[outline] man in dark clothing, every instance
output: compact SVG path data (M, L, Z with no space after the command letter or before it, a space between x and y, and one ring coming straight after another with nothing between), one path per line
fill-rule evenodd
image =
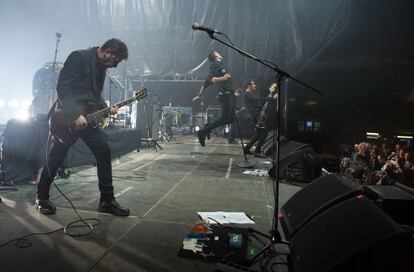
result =
M256 83L252 80L250 80L245 83L245 94L244 96L246 108L249 112L251 123L255 127L256 133L255 135L244 148L244 152L247 154L253 154L249 149L258 141L254 153L256 157L264 157L261 153L261 148L266 138L270 128L273 126L268 122L274 122L274 111L276 103L275 102L276 95L277 90L274 90L278 87L273 83L269 89L269 93L267 97L260 97L255 94L256 90Z
M222 62L223 58L218 51L213 51L209 54L208 58L212 63L210 67L210 71L209 75L200 89L198 93L193 99L193 101L199 100L206 88L213 84L215 85L218 91L218 98L220 103L221 109L221 115L218 119L211 123L206 125L205 127L198 131L197 135L199 141L202 146L205 146L205 139L210 133L214 129L220 126L228 124L233 123L234 119L234 111L235 97L233 92L233 88L231 76L224 67ZM235 143L233 129L229 133L229 143Z
M52 146L46 164L43 168L38 186L36 205L38 210L44 214L52 214L56 212L56 207L49 199L50 186L70 147L80 137L94 154L97 162L97 172L99 181L100 199L98 211L120 216L129 216L129 209L121 207L115 199L112 181L111 151L107 141L107 136L97 127L91 125L85 117L87 113L86 107L91 103L95 104L99 110L107 107L101 94L102 92L107 68L117 67L120 62L128 58L128 49L124 42L118 39L110 39L100 47L95 47L85 50L80 50L72 52L67 59L60 73L57 85L57 92L58 96L57 109L63 110L65 124L77 128L73 134L74 141L64 141L53 135L52 140ZM118 110L116 107L111 107L110 114L116 114Z

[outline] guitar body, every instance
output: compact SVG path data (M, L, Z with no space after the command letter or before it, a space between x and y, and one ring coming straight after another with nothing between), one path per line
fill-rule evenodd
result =
M65 114L62 109L58 109L53 112L50 119L49 126L51 134L60 141L65 143L72 144L78 139L74 134L78 129L72 124L68 125L65 121ZM100 125L99 120L92 119L88 118L90 113L98 110L97 104L93 103L88 103L88 105L84 107L82 111L84 116L88 119L88 126L97 127Z
M65 112L61 109L56 109L52 114L49 122L49 126L51 134L61 142L71 145L76 142L78 137L73 134L78 130L73 124L68 124L65 121ZM107 115L108 117L110 113L110 107L101 110L97 110L96 104L90 103L85 107L84 111L84 115L88 121L88 126L98 127ZM140 100L147 96L147 92L145 88L144 88L136 92L135 96L124 101L118 103L114 105L119 108L132 102L136 100Z
M263 112L261 112L258 117L257 124L256 123L256 128L262 129L266 126L268 118L267 114L266 114Z
M262 108L262 109L257 119L256 128L263 129L264 129L267 124L268 120L267 108L269 107L269 101L267 101ZM269 89L270 93L269 93L268 97L272 97L273 99L277 99L278 95L278 88L276 83L273 83L271 87Z
M52 135L60 141L67 144L72 145L77 139L77 138L74 134L74 130L72 126L70 125L68 126L66 122L64 117L65 113L64 114L63 110L58 109L53 112L50 119L49 124L49 128Z

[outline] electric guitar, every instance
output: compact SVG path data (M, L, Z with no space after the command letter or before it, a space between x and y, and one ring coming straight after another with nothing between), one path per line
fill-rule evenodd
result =
M77 137L73 134L80 129L75 127L73 123L68 125L64 120L65 112L61 109L56 109L51 115L49 125L51 134L60 141L65 143L72 144L76 141ZM110 114L111 106L97 111L97 104L90 104L83 109L84 115L88 122L88 125L94 127L98 127L101 120ZM134 96L126 100L120 102L114 105L119 108L124 106L132 102L137 100L141 100L147 96L147 91L145 87L136 92Z
M267 113L266 113L269 106L269 101L266 101L260 113L259 114L256 125L256 128L263 129L264 129L267 123L268 117ZM278 97L278 87L276 83L273 83L269 89L269 92L268 97L272 97L275 101Z

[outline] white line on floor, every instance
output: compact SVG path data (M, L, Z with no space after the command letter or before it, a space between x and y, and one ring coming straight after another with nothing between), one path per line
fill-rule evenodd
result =
M143 216L143 218L147 215L157 206L179 185L190 175L194 172L196 168L206 160L209 156L206 156L186 174L185 174L183 178L174 185L164 196L160 198L158 202L153 205ZM211 153L217 148L215 147L209 152Z
M113 196L116 198L120 196L126 192L134 188L132 187L134 186L130 186L122 190L118 193Z
M114 217L113 216L112 214L97 212L99 211L83 210L77 208L78 213L79 212L86 213L97 214L110 216ZM69 207L57 207L57 210L73 210L73 208ZM134 219L138 218L138 216L131 215L127 217L126 218Z
M118 244L118 242L122 240L140 221L138 219L133 225L128 228L125 233L118 238L118 240L113 243L89 268L88 271L91 271L96 265L98 263L107 255L107 253L111 251L113 247ZM162 201L165 197L177 187L180 183L198 167L203 161L209 157L207 156L199 163L187 174L168 192L152 207L142 216L144 217ZM215 147L214 147L211 152L215 150L217 148Z
M132 171L136 171L143 168L156 161L160 159L165 157L167 155L162 155L160 156L153 159L153 160L146 163L132 170Z
M122 190L113 196L116 198L120 196L126 192L132 189L133 187L134 186L129 186L131 187L128 187ZM98 200L97 198L93 198L85 202L88 204L93 203L93 202Z
M144 158L145 157L149 155L150 154L143 154L136 158L131 160L131 161L126 162L112 167L113 169L117 169L124 166L128 165L137 161Z
M270 203L270 200L269 200L267 191L266 186L266 180L264 179L262 179L262 182L264 190L264 196L266 200L267 205L268 216L270 225L272 225L273 215L274 211L275 212L273 207Z
M132 171L136 171L166 156L167 155L160 155L162 156L157 157L141 166L137 168L132 170ZM80 188L90 183L85 183L80 185L66 191L63 193L67 194ZM121 165L115 166L117 167L112 167L112 169L116 169L120 167L134 162L138 160L138 159L142 159L142 157L139 157ZM53 199L62 195L59 192L58 194L51 196L50 199ZM95 199L91 199L86 202L87 203L91 203L95 201ZM90 170L89 168L88 170L84 170L86 171ZM145 154L143 155L147 155L149 154Z
M97 200L97 198L92 198L89 200L85 202L88 204L92 203Z
M233 158L230 158L229 161L229 163L225 178L229 178L230 176L231 170L232 168Z

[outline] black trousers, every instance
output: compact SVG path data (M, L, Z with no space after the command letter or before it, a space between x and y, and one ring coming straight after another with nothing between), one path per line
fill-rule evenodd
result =
M219 101L221 109L221 116L213 122L208 124L198 132L206 136L208 134L214 129L221 126L232 123L234 122L235 106L234 108L235 102L234 95L232 94L224 94L218 96ZM234 126L231 126L230 129L229 136L229 140L234 138Z
M251 122L254 124L256 133L255 134L253 138L249 141L245 147L245 150L249 150L257 141L256 149L255 147L255 153L260 153L263 145L266 139L269 132L276 129L276 113L274 112L269 112L268 114L268 118L265 123L263 128L257 128L256 126L258 119L258 115L251 119Z
M256 142L258 142L255 149L255 153L261 153L261 149L267 137L269 131L267 127L266 126L263 128L256 128L256 133L252 139L246 144L245 149L245 150L249 150Z
M93 153L97 162L97 171L99 183L98 183L101 196L101 200L108 200L114 197L112 181L111 151L107 141L107 137L100 128L87 127L87 128L76 132L75 135L83 140ZM53 137L52 147L49 153L48 160L42 171L38 186L38 199L43 200L49 199L50 186L56 175L57 170L62 164L71 145L67 143L63 143Z

